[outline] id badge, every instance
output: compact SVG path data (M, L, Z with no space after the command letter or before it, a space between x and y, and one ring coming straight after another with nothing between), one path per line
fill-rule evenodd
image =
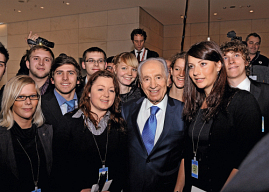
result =
M192 177L193 177L197 179L198 179L198 161L197 161L193 159L192 162L192 171L191 169Z
M264 116L262 116L262 132L264 132Z
M101 175L105 175L106 173L106 183L108 180L108 167L102 167L104 168L100 168L99 171L99 181L101 176Z
M39 188L32 191L33 192L41 192L41 189Z
M250 75L249 78L251 78L251 79L256 81L257 80L257 76L253 75Z

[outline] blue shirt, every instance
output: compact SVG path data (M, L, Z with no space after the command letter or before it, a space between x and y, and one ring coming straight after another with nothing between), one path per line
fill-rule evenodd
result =
M54 94L60 107L62 114L62 115L66 114L68 110L66 109L68 109L68 105L65 103L67 100L59 94L56 90L55 88L54 90ZM78 102L77 95L75 92L73 100L74 99L75 101L75 108L79 107L78 106Z

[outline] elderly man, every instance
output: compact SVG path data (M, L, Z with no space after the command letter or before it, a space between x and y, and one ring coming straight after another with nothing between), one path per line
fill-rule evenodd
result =
M146 96L137 100L134 100L123 104L122 111L123 116L127 123L129 140L129 180L130 192L144 192L155 191L153 192L173 191L175 186L182 154L184 133L184 124L181 118L183 103L174 99L173 99L166 95L167 88L168 72L167 66L165 60L158 58L150 58L139 65L138 70L141 86Z

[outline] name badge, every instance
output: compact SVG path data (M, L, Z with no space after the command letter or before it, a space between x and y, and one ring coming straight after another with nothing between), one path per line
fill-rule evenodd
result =
M31 192L41 192L41 191L40 187L39 189L36 189Z
M101 177L106 175L106 183L108 180L108 167L103 167L99 169L99 181Z
M262 116L262 132L264 132L264 116Z
M198 160L197 162L194 158L192 161L192 171L191 169L192 173L192 177L196 178L197 180L198 178Z

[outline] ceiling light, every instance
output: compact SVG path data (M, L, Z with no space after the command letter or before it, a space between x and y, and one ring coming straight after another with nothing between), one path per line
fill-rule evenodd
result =
M215 17L217 14L218 13L214 13Z
M44 7L39 7L42 9L44 9Z
M180 16L183 20L184 16L183 15Z
M21 11L22 10L18 10L19 14Z
M255 11L251 10L250 9L250 13L253 13Z
M66 5L70 5L71 4L67 2Z

